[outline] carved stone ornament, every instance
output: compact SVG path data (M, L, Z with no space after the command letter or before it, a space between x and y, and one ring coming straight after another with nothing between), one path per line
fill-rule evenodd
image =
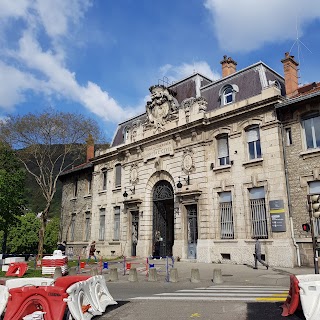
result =
M188 98L182 101L181 105L184 110L185 110L187 116L188 114L189 116L191 109L192 108L198 107L197 108L198 112L201 113L205 112L206 111L208 102L207 102L205 98L201 97L196 98L192 97L190 98Z
M131 167L130 176L130 181L132 184L136 184L138 180L138 170L136 165L134 165Z
M188 149L184 151L184 153L182 163L182 168L185 173L188 174L192 171L194 170L194 166L193 153L190 149Z
M163 128L171 113L175 111L178 107L178 103L176 99L172 95L169 90L169 89L162 85L158 85L150 87L151 97L151 101L148 101L146 105L146 109L148 117L149 123L155 127L155 132L159 132L164 130Z

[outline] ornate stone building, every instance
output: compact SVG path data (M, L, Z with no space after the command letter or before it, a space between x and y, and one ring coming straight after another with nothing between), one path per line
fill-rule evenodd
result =
M282 139L282 126L277 117L275 106L284 101L285 83L283 77L261 62L236 72L236 62L225 56L221 62L223 78L215 82L199 74L194 74L176 83L166 86L160 84L150 87L151 99L146 105L145 113L119 124L109 149L92 154L92 144L89 143L87 163L61 175L63 186L62 213L61 217L62 227L61 235L77 255L92 239L97 242L97 248L104 257L115 255L160 256L173 255L182 259L196 259L203 262L244 263L253 264L254 237L260 237L266 261L272 266L292 267L296 262L296 252L289 213Z

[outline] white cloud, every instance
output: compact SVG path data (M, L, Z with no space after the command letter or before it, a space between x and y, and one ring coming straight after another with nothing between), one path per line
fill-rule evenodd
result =
M178 81L191 75L195 73L199 73L213 80L219 79L221 76L216 72L212 70L211 69L208 63L204 61L198 61L191 64L184 63L178 66L174 66L169 64L167 64L161 67L160 70L161 75L167 77L169 80L169 82L173 82Z
M1 82L0 91L0 105L5 111L9 112L13 110L14 105L18 104L24 101L24 93L28 90L37 91L42 89L44 92L46 89L42 86L41 82L34 78L30 73L22 72L15 68L5 64L0 61L0 84Z
M25 15L28 7L29 5L29 1L27 0L11 1L13 0L1 0L0 3L0 17L3 18L10 17L15 18L20 17Z
M295 40L297 35L296 30L297 20L299 27L299 35L302 36L305 25L311 21L320 18L320 1L308 0L303 1L299 0L246 0L236 1L212 0L205 0L204 5L210 12L212 16L214 30L221 48L230 52L237 51L248 52L261 47L266 43L276 43L291 39Z
M10 21L10 18L21 19L24 23L25 28L19 31L21 35L17 44L11 45L7 38L7 48L0 50L0 108L6 111L12 111L14 107L25 100L25 95L29 92L46 95L48 99L54 98L70 100L81 104L89 110L106 121L117 122L135 114L136 110L132 108L123 108L105 91L92 81L88 81L86 85L82 85L77 81L76 74L67 68L66 61L66 53L63 48L64 38L68 38L72 33L72 29L79 21L91 3L89 0L54 0L21 1L21 7L14 5L15 1L9 0L0 0L0 15ZM41 31L47 36L46 43L40 36ZM13 26L9 22L5 27L9 28Z

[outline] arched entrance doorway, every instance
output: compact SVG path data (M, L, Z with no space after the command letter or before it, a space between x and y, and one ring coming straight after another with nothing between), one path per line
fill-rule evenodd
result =
M163 180L156 183L154 187L153 196L153 256L157 257L160 256L172 256L172 248L174 240L174 196L173 189L171 185L168 181Z

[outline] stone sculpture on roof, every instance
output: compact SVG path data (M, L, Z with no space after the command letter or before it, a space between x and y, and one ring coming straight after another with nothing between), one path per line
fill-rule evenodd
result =
M149 123L155 127L155 132L160 132L164 130L163 127L166 122L170 117L178 108L178 103L177 101L170 92L168 88L162 85L156 85L150 87L151 97L151 101L148 101L146 105L146 109L148 117Z

